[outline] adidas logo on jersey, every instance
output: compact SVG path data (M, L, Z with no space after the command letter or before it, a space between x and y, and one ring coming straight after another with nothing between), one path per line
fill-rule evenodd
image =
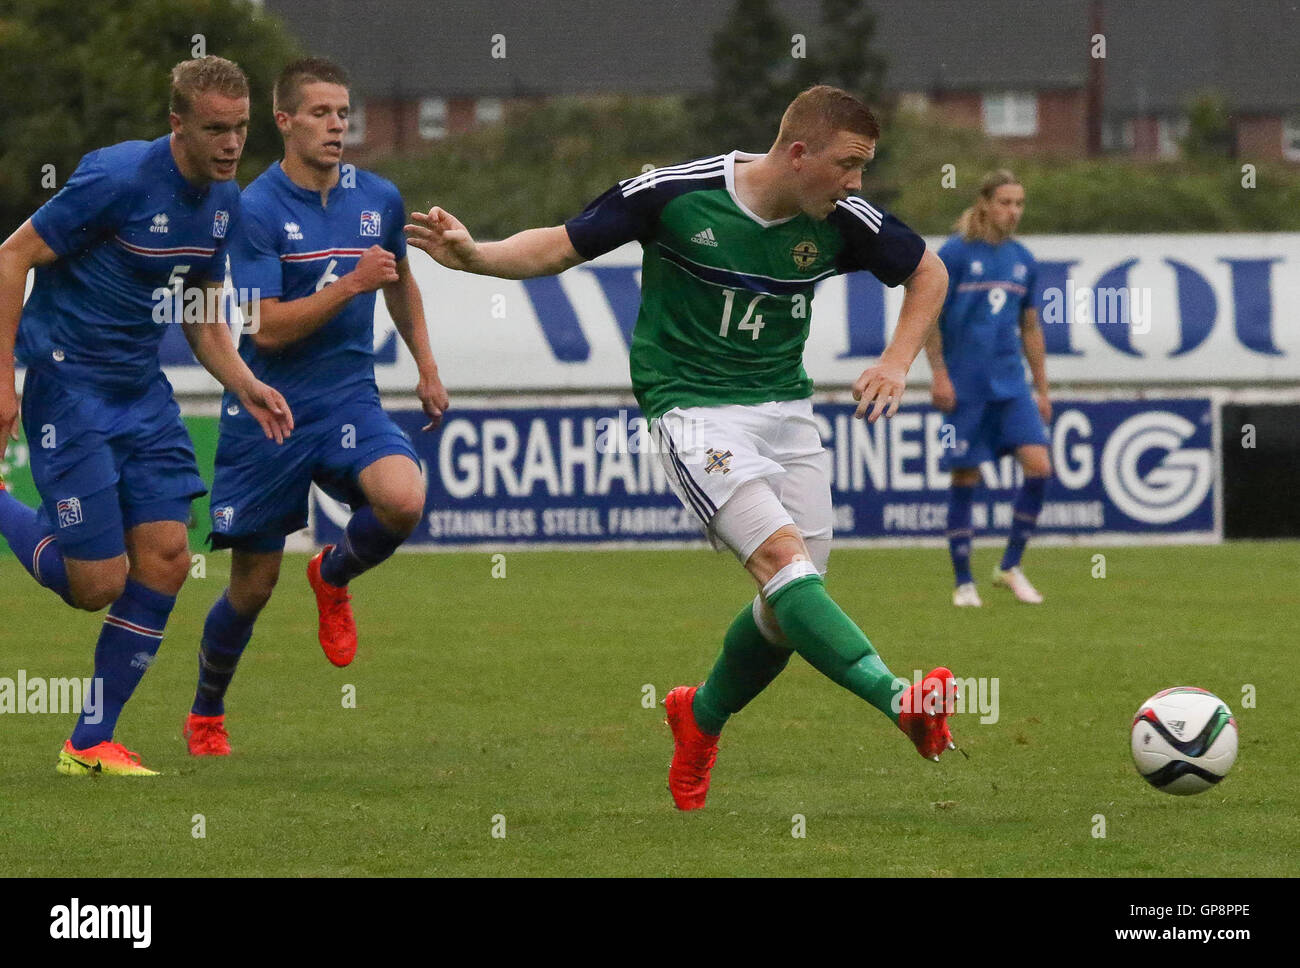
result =
M717 247L718 243L715 238L711 227L699 232L691 238L691 242L712 247Z
M152 217L152 224L149 232L154 233L164 234L168 232L168 216L164 213L159 213Z
M303 236L301 232L300 227L297 222L289 221L284 224L284 229L286 233L288 240L302 240Z

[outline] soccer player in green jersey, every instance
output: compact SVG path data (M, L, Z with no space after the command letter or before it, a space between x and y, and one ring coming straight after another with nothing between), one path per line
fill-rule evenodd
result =
M616 184L565 225L527 230L498 242L478 244L457 218L437 207L405 226L409 242L448 268L513 279L558 273L636 239L643 247L642 299L630 350L632 384L673 491L700 518L714 547L729 547L757 582L759 593L732 621L713 671L700 687L675 687L664 701L676 744L668 785L680 810L703 807L722 726L780 674L793 652L888 716L928 759L954 747L946 721L956 697L952 673L941 666L912 687L889 671L866 636L829 597L823 583L831 540L830 462L813 419L811 382L801 364L815 283L838 273L865 270L906 291L894 336L878 362L855 381L856 416L871 421L896 413L908 373L943 305L948 280L944 265L907 226L859 197L862 169L874 155L880 127L867 107L843 90L819 85L800 94L786 110L775 144L762 156L737 151L644 173Z

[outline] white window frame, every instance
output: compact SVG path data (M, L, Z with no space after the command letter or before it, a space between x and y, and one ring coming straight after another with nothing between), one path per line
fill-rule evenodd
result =
M1282 123L1282 153L1284 158L1289 161L1300 161L1300 115L1291 115L1283 118Z
M502 100L498 98L486 98L478 98L475 104L475 121L479 124L492 124L499 123L504 118L504 106Z
M1181 143L1187 136L1189 129L1187 117L1179 117L1161 116L1157 122L1157 157L1167 159L1174 159L1180 157L1182 153L1182 147Z
M924 114L928 112L931 106L930 96L925 92L921 91L901 92L898 99L898 109L900 113Z
M982 98L982 120L985 133L992 137L1030 137L1038 135L1038 96L1036 92L1014 91L985 93Z
M360 146L366 141L366 118L365 105L364 101L354 100L349 104L348 129L345 134L344 141L345 146Z
M449 107L447 99L439 97L420 98L418 109L418 124L419 136L426 141L432 141L441 140L448 135Z

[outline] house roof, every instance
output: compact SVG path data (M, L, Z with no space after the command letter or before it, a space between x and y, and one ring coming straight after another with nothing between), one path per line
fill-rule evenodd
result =
M693 93L710 85L709 47L735 0L662 0L652 5L619 0L295 0L264 0L264 8L282 19L312 53L332 57L346 66L362 96L383 97ZM1104 0L1106 114L1117 115L1175 113L1199 90L1218 87L1239 112L1300 109L1300 0L1139 0ZM1090 0L874 0L877 27L874 48L888 60L887 88L897 91L1045 89L1082 87L1089 68ZM804 33L813 48L821 33L818 0L781 0L776 5L794 32ZM491 56L496 35L505 38L505 58Z
M1244 5L1225 0L1143 0L1139 4L1110 1L1106 10L1108 44L1106 109L1111 114L1139 115L1177 112L1197 93L1214 88L1222 93L1235 111L1300 110L1300 5L1294 0L1252 0Z

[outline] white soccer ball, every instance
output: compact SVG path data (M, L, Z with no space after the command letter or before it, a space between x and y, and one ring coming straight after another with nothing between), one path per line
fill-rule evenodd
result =
M1216 784L1226 775L1236 759L1238 744L1237 725L1229 707L1215 695L1196 687L1175 687L1161 691L1142 704L1134 718L1131 733L1131 749L1138 772L1155 788L1170 794L1189 795L1203 792Z

